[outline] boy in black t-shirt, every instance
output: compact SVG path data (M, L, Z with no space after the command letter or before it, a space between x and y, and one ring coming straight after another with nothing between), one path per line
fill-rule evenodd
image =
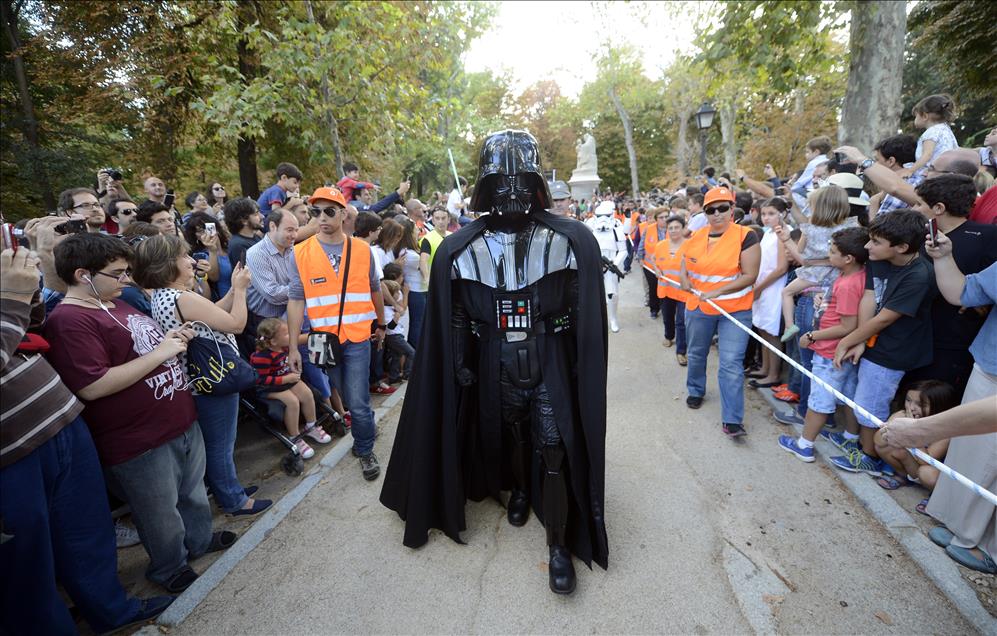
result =
M883 422L890 415L890 404L906 371L926 365L932 361L931 304L936 292L931 264L918 253L925 242L925 218L915 210L903 209L876 218L869 227L869 260L866 267L866 289L861 303L859 327L839 342L835 352L835 367L847 359L859 361L858 382L854 401ZM855 415L861 426L860 435L861 450L830 459L837 467L853 472L864 472L877 476L891 469L876 454L873 437L878 427L871 419L856 411Z

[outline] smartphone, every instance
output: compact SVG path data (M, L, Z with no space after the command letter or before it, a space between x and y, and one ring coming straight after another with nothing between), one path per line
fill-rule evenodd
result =
M16 253L18 246L18 242L15 236L15 228L13 224L7 223L3 223L0 228L0 232L2 232L2 249L4 250L11 249Z
M834 152L834 159L837 164L840 165L847 163L847 159L843 153L838 152Z
M937 245L937 240L938 228L936 219L932 218L933 219L929 219L928 224L930 239L931 244L933 247Z
M203 251L196 251L191 254L191 256L195 261L208 260L209 256L209 252L201 250Z
M215 236L217 231L216 228L216 223L206 222L204 226L205 233L209 236Z
M86 233L86 221L82 219L71 219L61 224L55 226L54 230L57 234L64 235L79 233Z
M175 197L174 190L170 189L167 192L164 198L163 204L168 208L166 209L172 209L175 201Z

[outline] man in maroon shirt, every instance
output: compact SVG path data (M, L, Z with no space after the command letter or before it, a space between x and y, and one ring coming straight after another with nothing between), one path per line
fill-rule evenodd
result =
M193 331L188 328L163 334L155 321L124 303L115 302L128 279L131 250L124 242L109 235L77 234L67 238L54 249L57 275L69 286L63 302L50 314L44 332L52 347L48 358L67 386L85 403L84 417L90 429L109 486L128 502L138 533L151 560L145 576L174 594L185 589L197 578L187 560L231 545L237 536L229 532L211 533L212 517L204 486L205 452L195 407L178 354L184 351Z

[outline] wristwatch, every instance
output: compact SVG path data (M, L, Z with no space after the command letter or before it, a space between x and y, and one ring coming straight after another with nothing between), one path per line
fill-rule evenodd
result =
M377 324L376 327L376 329L380 329L382 330L386 329L386 325L382 324Z
M875 160L871 158L867 158L859 164L860 170L864 171L874 164Z

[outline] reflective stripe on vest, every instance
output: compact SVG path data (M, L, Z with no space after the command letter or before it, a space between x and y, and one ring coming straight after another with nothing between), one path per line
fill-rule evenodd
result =
M681 245L673 256L670 252L670 242L666 239L657 242L654 252L654 261L661 274L677 282L680 281L681 271L681 259L682 249ZM659 278L657 288L657 298L670 298L683 302L688 302L690 293L682 290L678 287Z
M295 260L304 291L310 324L314 330L338 333L340 342L363 342L369 339L371 334L371 321L377 318L371 296L370 281L371 252L367 243L354 238L348 238L350 262L345 294L341 294L343 287L343 280L333 268L329 258L317 237L314 236L295 246ZM347 243L344 244L339 268L345 267ZM339 320L341 299L343 303L342 326Z
M685 260L687 274L694 288L699 291L706 292L717 289L737 279L741 275L740 264L741 246L746 235L753 230L743 226L731 224L722 236L710 246L709 241L710 227L704 227L697 231L683 245L681 252ZM747 310L751 308L753 300L753 286L748 286L740 290L712 299L726 311L732 312ZM699 309L706 314L715 315L719 313L707 303L701 302L698 296L690 295L686 305L689 310Z

